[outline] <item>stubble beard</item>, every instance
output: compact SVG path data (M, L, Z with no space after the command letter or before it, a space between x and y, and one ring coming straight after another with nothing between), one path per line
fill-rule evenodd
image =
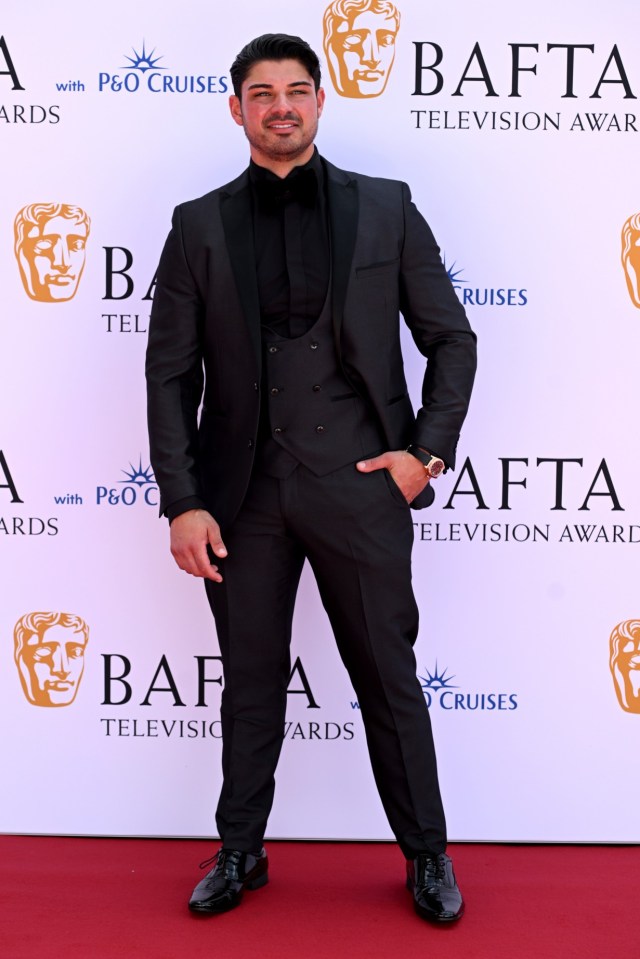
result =
M313 143L317 134L318 126L317 118L313 127L304 132L301 139L292 144L291 140L295 134L290 137L274 134L270 135L268 129L260 136L252 134L244 128L245 134L252 148L267 158L274 161L293 161L305 153Z

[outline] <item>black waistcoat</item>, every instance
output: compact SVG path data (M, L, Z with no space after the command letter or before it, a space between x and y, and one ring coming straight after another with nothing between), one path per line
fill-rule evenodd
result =
M320 317L307 333L294 339L283 337L263 326L263 428L257 462L258 468L272 476L285 479L301 463L320 477L378 451L384 444L375 413L368 403L354 391L342 372L336 355L330 309L331 298L328 294Z

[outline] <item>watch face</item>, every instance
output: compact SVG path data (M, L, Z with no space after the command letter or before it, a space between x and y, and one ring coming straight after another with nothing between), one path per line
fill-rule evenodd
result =
M435 478L439 476L443 471L445 467L444 463L441 459L435 458L430 461L428 468L428 471L431 478Z

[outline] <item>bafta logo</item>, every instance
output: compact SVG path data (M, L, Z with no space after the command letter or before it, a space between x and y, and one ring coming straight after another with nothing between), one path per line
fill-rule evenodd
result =
M90 219L84 210L75 205L36 203L24 207L16 216L14 225L15 243L14 249L25 291L31 299L42 302L61 302L71 300L76 293L85 263L85 249L90 230Z
M640 309L640 212L630 217L625 223L622 230L622 263L629 294L634 305Z
M627 620L617 625L610 636L610 665L617 697L621 708L628 712L640 714L640 620Z
M400 13L394 4L388 0L334 0L325 11L323 29L323 45L334 89L342 96L352 98L370 98L378 96L384 92L394 62L396 37L399 29Z
M29 702L37 706L52 707L67 706L74 701L81 681L84 668L84 655L89 636L88 626L79 616L67 613L45 612L34 612L24 615L16 624L14 630L14 655L24 693Z

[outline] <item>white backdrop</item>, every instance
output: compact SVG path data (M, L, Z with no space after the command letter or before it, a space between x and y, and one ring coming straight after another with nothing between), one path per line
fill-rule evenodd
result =
M480 370L455 472L438 479L436 505L415 515L414 576L423 625L415 652L434 724L451 838L463 840L637 841L639 706L635 695L622 700L609 667L611 632L618 623L640 617L637 556L640 540L636 388L640 319L621 265L621 227L640 207L636 165L640 124L640 12L632 0L474 4L401 0L396 54L385 92L369 99L339 96L325 68L326 105L317 145L339 167L406 180L435 233L479 339ZM250 37L279 30L303 35L322 56L323 0L299 4L239 0L227 9L199 0L172 5L114 0L99 14L79 0L69 0L63 18L51 4L12 5L0 18L0 128L4 187L0 195L0 269L2 305L0 479L2 769L1 829L11 832L189 836L211 834L220 779L219 682L204 683L206 706L198 692L198 664L210 681L220 678L218 646L201 584L179 573L169 554L166 522L159 520L146 436L143 366L151 284L173 206L233 178L247 164L247 142L228 116L228 66ZM305 572L296 614L292 691L270 836L288 838L390 838L369 769L361 720L311 579ZM28 205L48 203L81 207L92 220L83 275L41 286L60 303L29 297L14 252L14 219ZM35 611L74 613L89 626L89 642L62 621L48 637L74 635L73 665L56 665L60 647L51 645L23 683L14 656L14 626ZM637 637L624 645L620 667L637 694ZM407 337L406 366L416 400L423 367ZM82 235L69 271L80 275Z

